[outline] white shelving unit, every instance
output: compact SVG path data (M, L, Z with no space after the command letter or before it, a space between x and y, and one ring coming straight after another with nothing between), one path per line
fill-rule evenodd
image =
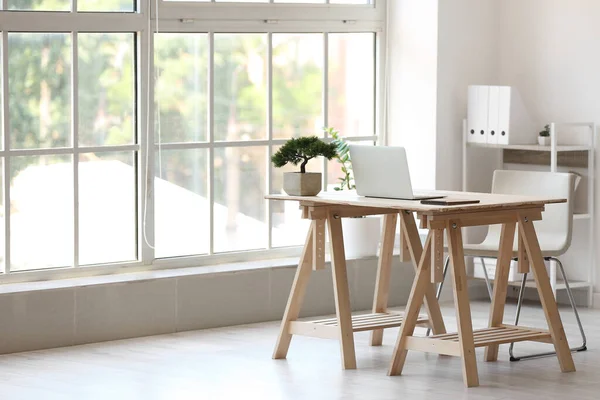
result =
M595 217L594 202L595 185L594 158L596 123L550 123L551 146L541 146L536 144L506 145L497 145L467 142L467 121L463 120L463 166L462 185L464 191L472 191L468 181L469 161L469 154L480 149L497 149L500 153L500 159L499 168L506 168L503 156L503 150L518 150L536 152L550 152L549 171L556 172L562 169L558 164L558 154L562 152L587 152L587 166L581 184L585 181L587 185L587 195L585 207L585 211L579 210L574 214L574 230L573 243L586 243L585 255L587 260L584 261L580 250L575 253L578 262L564 261L566 273L570 276L575 274L577 279L568 279L572 289L587 289L588 305L592 305L595 254L594 229L594 221ZM556 266L552 261L549 271L552 285L555 295L557 290L565 290L565 283L557 279ZM577 130L577 134L570 138L561 137L568 129ZM535 287L534 281L526 283L526 287ZM510 284L519 286L521 282L514 282ZM587 224L587 228L580 226L578 224ZM526 167L520 163L518 167Z

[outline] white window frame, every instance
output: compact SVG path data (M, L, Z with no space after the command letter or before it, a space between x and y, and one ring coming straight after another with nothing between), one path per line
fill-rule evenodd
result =
M153 36L147 32L157 33L156 5L158 5L158 32L186 32L208 33L210 58L208 96L212 104L212 49L214 33L266 33L270 42L273 33L323 33L325 38L323 109L325 123L327 127L327 78L328 33L361 32L376 32L375 136L351 137L350 140L371 140L375 143L385 143L384 128L386 38L385 31L386 0L377 0L371 5L244 3L211 3L166 2L162 0L138 0L137 11L133 13L100 12L96 13L7 11L0 11L2 62L2 76L7 77L8 61L4 51L7 47L9 32L72 32L75 39L77 32L137 32L137 97L139 105L137 111L137 141L131 145L90 148L6 150L9 138L5 135L5 150L0 151L0 155L6 162L14 155L68 154L74 156L95 151L129 151L138 153L138 222L137 227L138 261L110 264L78 266L78 236L75 240L74 268L66 268L8 273L0 275L0 282L15 282L44 279L55 279L123 272L207 265L299 256L301 246L278 248L271 247L271 208L268 202L266 221L269 233L265 250L255 250L212 254L213 232L212 195L210 195L211 254L159 259L154 258L154 203L153 194L156 145L153 120L154 111L154 93ZM208 148L211 158L217 147L243 146L249 143L213 142L212 115L209 115L209 142L200 144L176 143L162 143L162 149ZM73 132L77 133L77 79L74 75L71 86ZM268 120L268 138L251 143L267 146L270 154L273 145L283 144L286 140L272 139L272 124ZM10 181L4 178L5 203L5 215L10 216ZM10 221L8 217L5 225L7 260L9 266ZM8 116L8 85L3 85L3 115ZM77 71L77 41L73 39L72 70ZM78 235L77 197L75 197L75 234ZM77 194L77 163L74 162L74 189ZM271 168L268 168L267 187L271 190ZM4 132L8 132L8 118L2 120ZM323 160L324 176L327 176L327 163ZM270 86L273 72L269 69L268 80ZM212 169L209 180L214 181ZM4 170L9 171L9 161Z

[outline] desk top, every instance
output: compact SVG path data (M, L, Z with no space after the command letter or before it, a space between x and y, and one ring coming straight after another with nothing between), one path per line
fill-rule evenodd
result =
M341 191L339 192L322 192L316 196L266 195L265 199L295 201L318 204L341 205L367 207L386 208L411 211L429 215L439 215L448 213L504 210L522 208L538 207L554 203L564 203L567 199L527 196L464 192L442 191L435 191L419 192L418 195L436 195L450 197L454 199L480 200L480 203L446 206L421 204L419 200L404 200L358 196L355 191Z

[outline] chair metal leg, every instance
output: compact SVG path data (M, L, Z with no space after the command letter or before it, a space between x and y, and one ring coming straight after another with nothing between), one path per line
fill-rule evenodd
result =
M443 276L442 280L439 284L436 293L436 297L439 301L447 273L449 265L450 257L451 256L447 256L445 260L443 271ZM431 328L427 328L426 336L429 336L431 332Z
M493 292L492 288L488 274L485 264L484 258L480 256L480 260L482 264L483 274L484 272L484 278L489 296L490 300L494 299L493 298Z
M580 318L575 301L562 264L556 257L545 257L546 261L551 260L556 261L562 276L572 309L575 316L582 339L582 346L571 348L571 352L579 352L587 350L587 340ZM517 361L548 356L552 356L556 354L555 352L549 352L527 355L519 357L515 357L513 351L514 343L510 343L509 349L510 361ZM515 325L518 325L518 322L522 305L527 274L524 274L519 293L515 321Z

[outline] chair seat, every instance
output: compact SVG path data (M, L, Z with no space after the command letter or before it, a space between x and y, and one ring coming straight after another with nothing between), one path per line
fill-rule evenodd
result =
M538 235L538 240L544 257L556 257L562 255L567 247L567 238L562 235L557 235L541 232ZM494 257L498 257L499 237L489 237L494 235L489 235L481 244L464 244L464 254L468 256ZM512 257L517 257L518 251L518 235L515 235L515 240L513 244L513 250Z

